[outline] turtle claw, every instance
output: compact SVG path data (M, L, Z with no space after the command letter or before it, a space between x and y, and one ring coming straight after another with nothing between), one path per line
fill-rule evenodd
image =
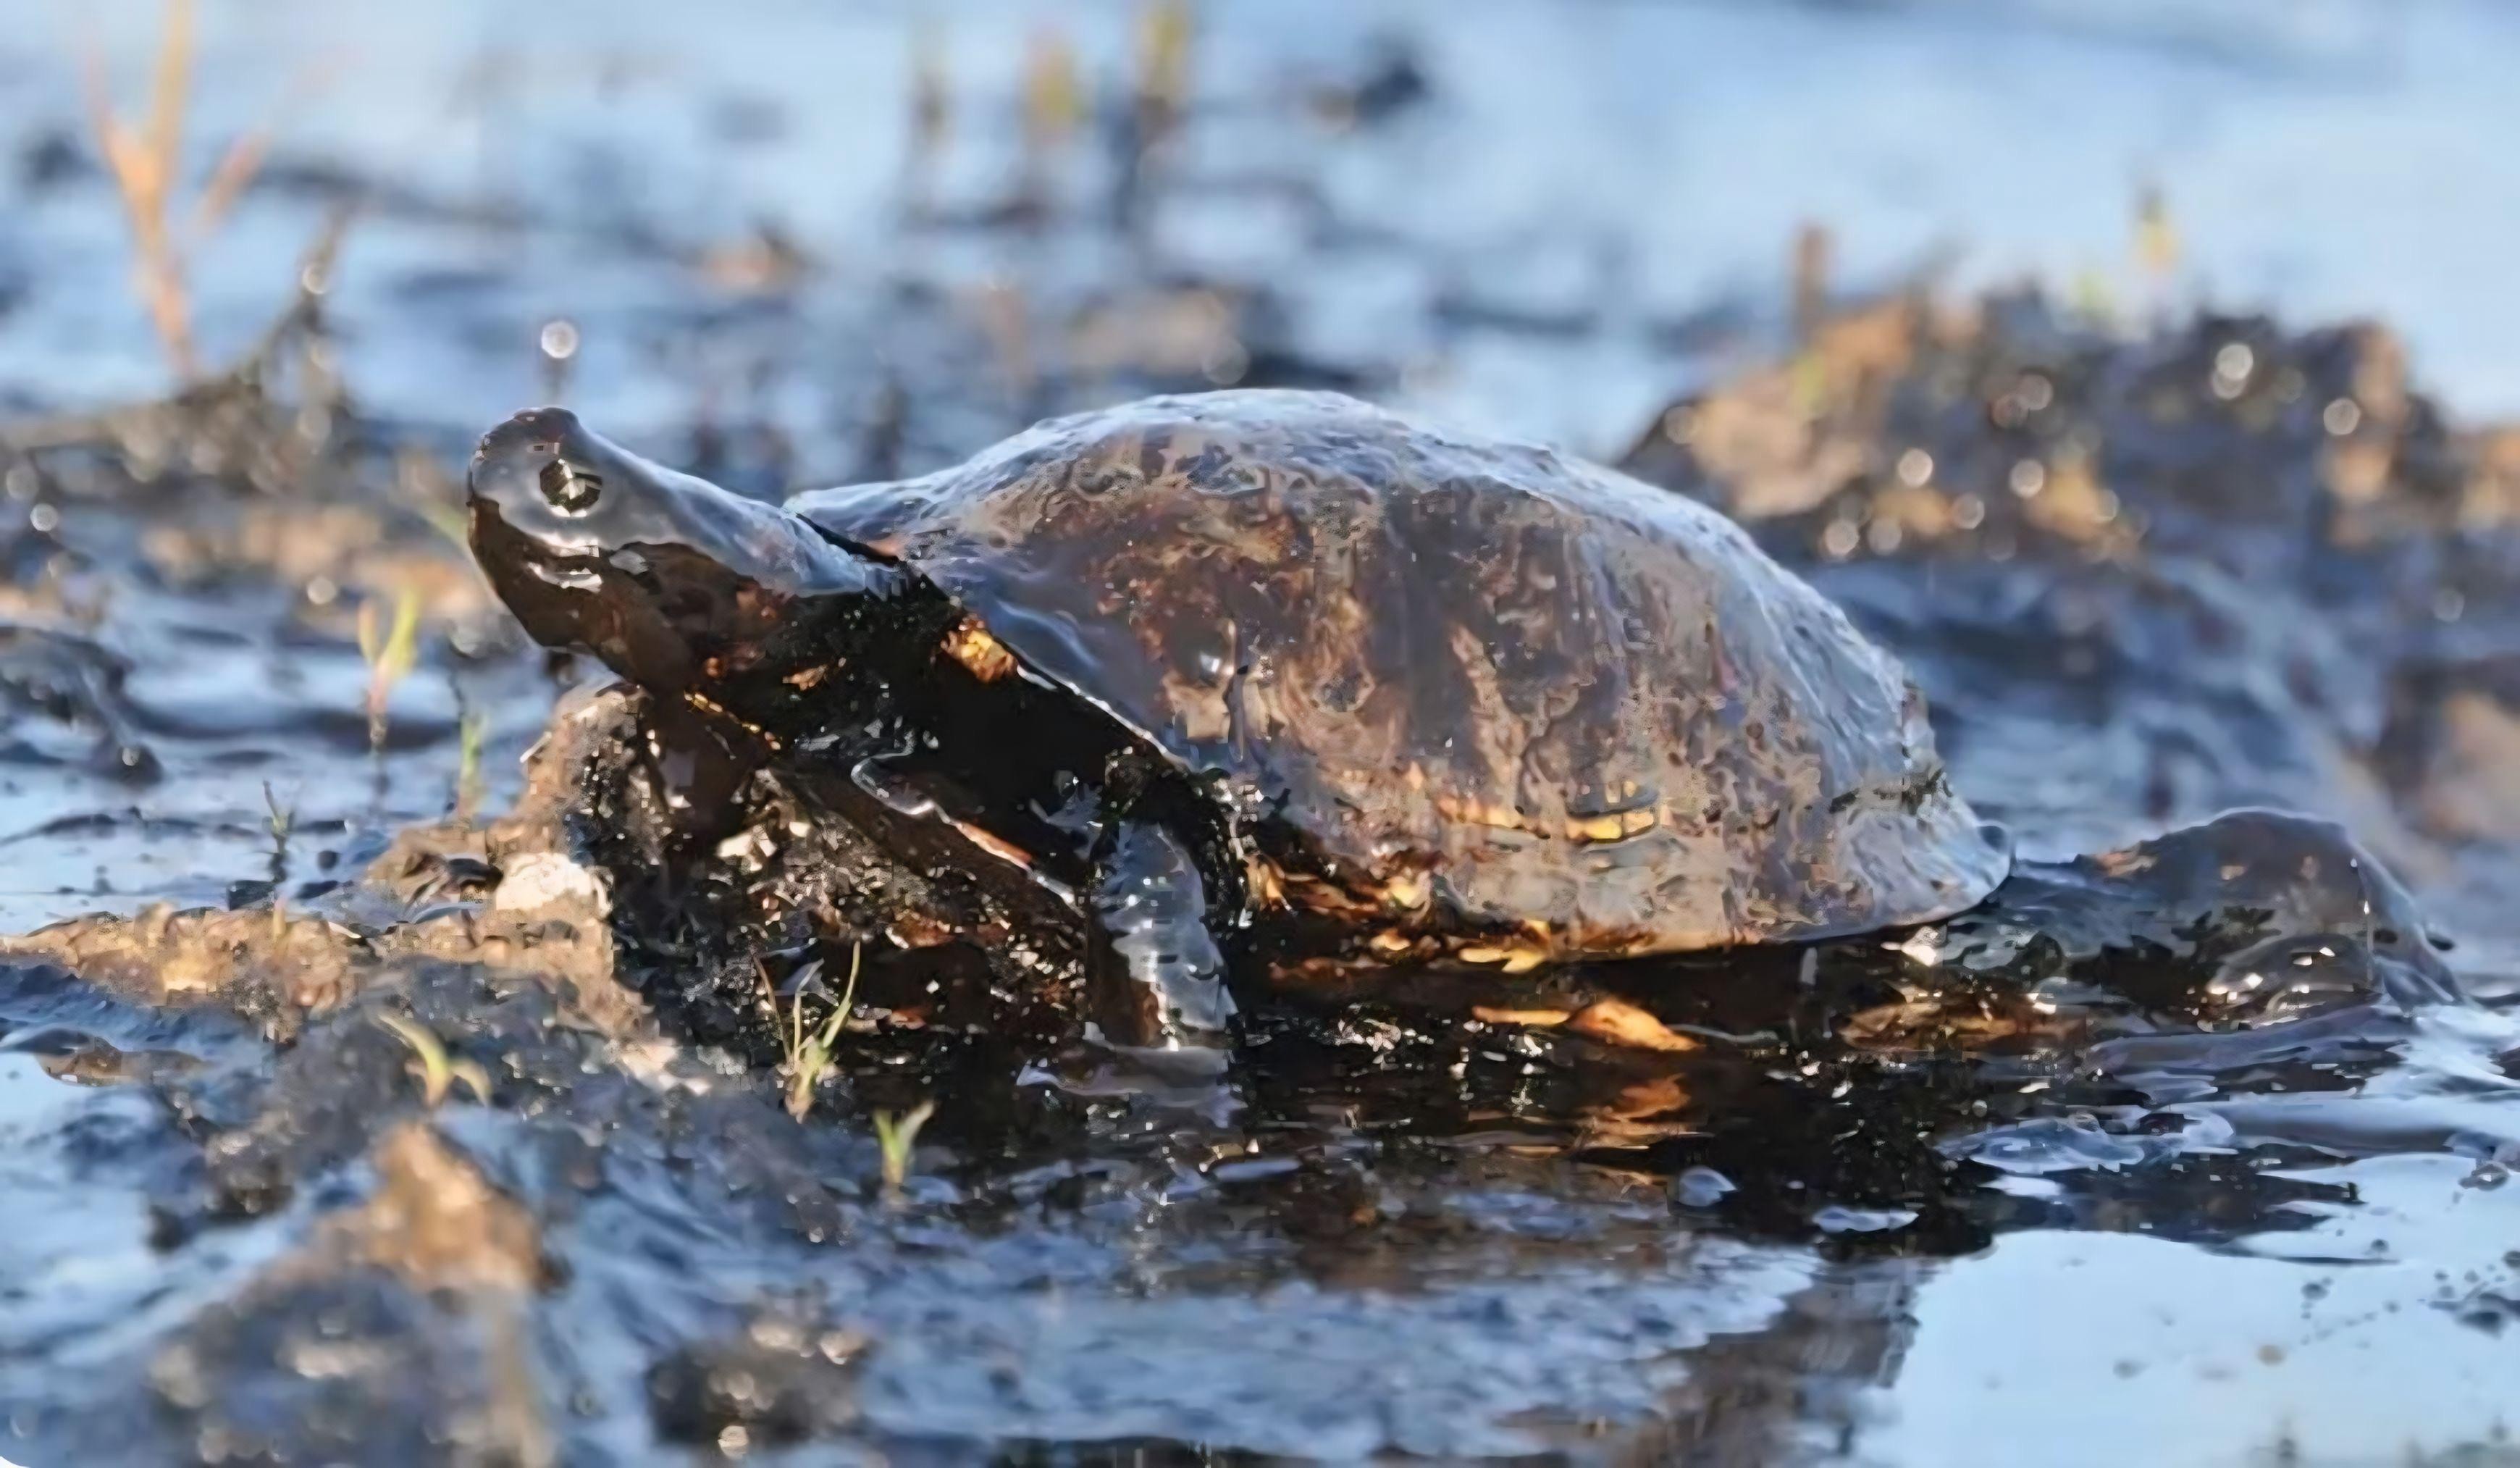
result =
M1201 1097L1225 1078L1230 1067L1230 1052L1221 1045L1183 1043L1150 1046L1117 1043L1102 1032L1099 1024L1088 1021L1082 1054L1090 1057L1078 1075L1068 1078L1067 1088L1074 1094L1138 1095L1155 1093Z
M1133 1111L1198 1117L1211 1126L1233 1126L1244 1104L1231 1077L1230 1051L1220 1048L1152 1049L1110 1044L1089 1021L1084 1040L1027 1069L1017 1083L1045 1085L1083 1102L1123 1102Z
M1207 897L1199 870L1186 846L1166 827L1140 820L1124 820L1112 829L1089 897L1088 1007L1091 1020L1107 1045L1130 1049L1172 1050L1213 1048L1226 1044L1236 1008L1227 985L1225 960L1206 925Z

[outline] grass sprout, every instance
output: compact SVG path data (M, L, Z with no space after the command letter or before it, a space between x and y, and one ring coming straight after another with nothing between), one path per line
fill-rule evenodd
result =
M1167 131L1186 106L1191 90L1191 56L1192 36L1192 18L1188 0L1148 0L1138 17L1137 90L1139 100L1153 124L1149 131Z
M949 139L952 111L951 80L942 33L928 12L922 8L909 27L907 68L909 82L908 143L902 165L903 207L914 218L925 216L930 211L934 177Z
M2155 315L2167 311L2182 254L2181 236L2166 198L2158 187L2147 183L2138 192L2136 204L2132 250L2139 288L2149 297L2149 308Z
M488 1104L490 1093L489 1076L477 1062L450 1057L441 1039L423 1024L398 1014L386 1012L376 1015L376 1023L401 1038L414 1052L413 1070L422 1083L424 1103L433 1109L443 1102L453 1083L460 1080L479 1103Z
M898 1197L908 1176L918 1134L934 1113L934 1103L927 1099L906 1114L898 1116L889 1112L877 1112L873 1119L880 1151L883 1188L887 1196Z
M366 704L372 751L382 751L387 728L387 706L393 688L416 666L422 603L417 590L406 585L396 596L389 629L383 625L376 599L362 602L358 618L359 648L369 670Z
M1023 89L1024 141L1028 152L1037 162L1058 150L1076 133L1085 118L1085 100L1074 52L1060 31L1046 27L1032 35L1025 62Z
M487 715L479 710L468 710L459 718L459 765L456 784L456 813L460 819L469 820L479 803L483 789L482 758L487 727Z
M818 1088L832 1067L832 1048L843 1029L853 1006L855 989L861 973L863 944L852 947L849 975L839 999L818 1028L808 1033L803 1016L804 994L800 991L787 1005L781 1030L785 1056L782 1071L787 1080L785 1107L790 1117L801 1123L811 1111ZM775 1016L779 1011L775 987L771 996Z
M276 859L285 859L288 843L293 831L295 819L294 806L281 803L271 783L267 780L261 783L266 804L266 827L274 842Z

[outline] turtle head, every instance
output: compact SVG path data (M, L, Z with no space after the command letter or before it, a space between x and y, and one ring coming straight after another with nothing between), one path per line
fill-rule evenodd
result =
M729 666L749 666L800 598L888 593L901 572L855 556L787 512L649 462L589 431L565 409L542 408L518 414L483 436L469 473L469 534L474 555L498 594L538 643L592 653L626 679L657 693L674 694L715 683Z

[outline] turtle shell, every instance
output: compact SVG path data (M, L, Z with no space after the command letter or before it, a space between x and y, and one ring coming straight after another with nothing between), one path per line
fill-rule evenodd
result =
M790 505L825 533L907 564L941 587L1033 670L1102 707L1192 771L1211 777L1236 811L1290 838L1337 887L1410 925L1514 928L1556 957L1677 950L1813 938L1923 922L1972 906L2007 872L2007 849L1946 783L1918 691L1828 602L1707 507L1549 449L1464 436L1330 392L1239 390L1151 399L1043 423L956 467L919 480L813 492Z

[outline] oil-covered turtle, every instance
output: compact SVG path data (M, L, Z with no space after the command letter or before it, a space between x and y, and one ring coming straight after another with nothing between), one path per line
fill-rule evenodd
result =
M832 763L894 807L950 825L975 859L1017 861L1086 912L1125 1003L1102 1013L1106 1029L1217 1028L1231 1012L1223 953L1241 946L1281 972L1442 961L1522 972L1550 962L1806 940L1923 923L1975 905L2008 870L2007 845L1947 785L1918 692L1835 608L1710 509L1550 449L1462 436L1333 393L1238 390L1153 399L1050 421L926 478L809 492L777 509L640 460L555 408L523 413L486 436L471 467L472 544L497 590L538 641L590 651L626 678L765 757Z

